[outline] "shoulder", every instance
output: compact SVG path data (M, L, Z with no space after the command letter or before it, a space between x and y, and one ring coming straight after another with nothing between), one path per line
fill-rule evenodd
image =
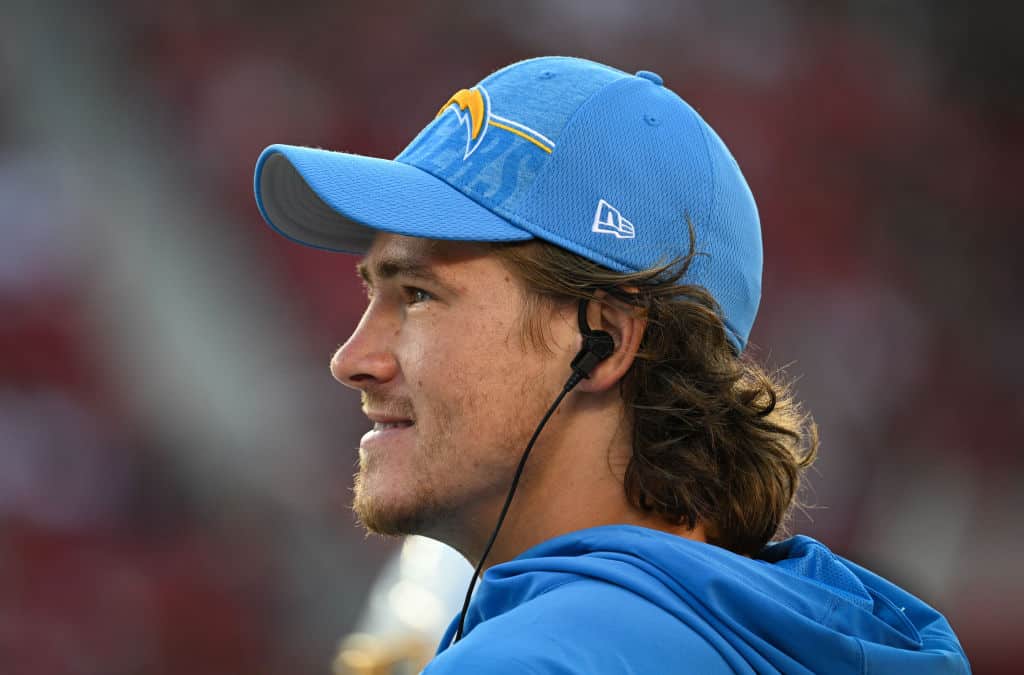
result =
M731 673L727 663L711 643L690 625L644 598L624 588L596 580L578 580L553 589L477 626L460 642L439 655L425 671L423 675L443 675L449 673L484 672L500 675L515 673L546 675L673 672L684 673Z

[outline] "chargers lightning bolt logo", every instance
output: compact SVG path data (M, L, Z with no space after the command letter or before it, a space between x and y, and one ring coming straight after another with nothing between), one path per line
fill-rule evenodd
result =
M485 138L488 127L495 127L511 133L533 144L548 154L554 150L555 143L544 135L518 122L492 114L489 94L481 85L470 89L464 89L459 91L444 104L436 115L438 117L450 110L454 112L460 125L465 127L467 134L466 147L463 159L468 159L476 150Z
M466 127L468 133L464 159L468 158L479 146L485 136L490 115L490 101L486 91L482 88L474 88L473 90L463 89L452 96L438 112L437 118L450 109L456 114L460 124Z

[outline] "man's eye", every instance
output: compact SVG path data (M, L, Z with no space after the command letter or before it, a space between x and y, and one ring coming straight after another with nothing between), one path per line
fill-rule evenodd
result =
M416 287L405 287L404 291L406 298L408 304L416 304L433 299L433 296L428 292Z

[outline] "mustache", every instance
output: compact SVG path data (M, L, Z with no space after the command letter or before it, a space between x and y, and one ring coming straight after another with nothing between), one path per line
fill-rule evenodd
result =
M361 404L363 411L372 410L376 412L387 416L415 420L414 408L410 400L406 398L388 398L365 391L361 392Z

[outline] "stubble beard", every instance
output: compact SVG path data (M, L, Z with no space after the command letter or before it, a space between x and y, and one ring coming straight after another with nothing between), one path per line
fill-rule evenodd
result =
M451 440L454 415L452 411L443 407L430 413L439 430L415 450L418 455L416 480L398 500L385 498L372 492L368 486L371 472L380 472L383 468L371 466L372 461L360 452L359 472L354 476L354 492L353 509L359 524L371 533L387 536L401 536L413 534L424 534L430 531L432 523L448 519L453 515L451 507L446 507L438 493L431 469L437 470L443 466L446 455L451 456ZM412 405L403 401L403 407L411 411ZM387 476L377 476L377 480L387 480ZM369 397L364 392L364 405Z
M450 538L452 528L458 528L459 519L469 516L465 511L468 503L478 496L473 489L496 484L501 499L514 473L516 464L532 430L520 428L524 417L510 410L497 436L500 446L486 448L487 457L475 458L480 463L464 462L466 449L454 446L456 420L464 420L468 401L460 400L427 411L437 430L428 434L428 429L420 429L416 481L408 487L408 492L399 499L385 498L370 489L371 473L384 470L379 466L375 467L361 452L359 470L354 479L353 509L358 521L368 532L386 536L423 535L444 541ZM526 386L520 400L529 400ZM465 473L471 474L468 488L463 482L467 480ZM543 411L529 417L541 418ZM479 415L469 415L477 419L484 419ZM387 476L375 476L378 481Z
M365 470L362 466L354 478L354 494L353 509L358 523L369 533L387 536L400 536L425 533L429 523L437 521L444 510L429 488L421 483L416 486L415 508L404 508L391 504L386 504L369 493L365 487Z

